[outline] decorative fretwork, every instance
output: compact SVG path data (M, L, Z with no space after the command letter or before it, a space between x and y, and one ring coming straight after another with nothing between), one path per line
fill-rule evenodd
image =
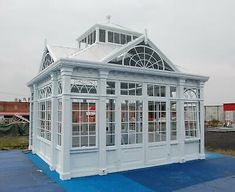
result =
M141 45L134 46L136 47L130 49L129 51L124 54L122 61L122 65L137 67L143 68L147 68L161 70L173 71L169 65L160 57L160 55L149 46L140 44Z
M91 80L85 80L71 79L71 92L74 93L81 93L92 94L96 94L97 92L97 81Z
M185 88L184 91L184 98L187 99L193 100L191 99L197 99L198 98L197 89L195 88Z
M45 54L44 52L43 61L42 70L43 70L48 67L48 66L54 62L53 58L50 56L52 55L50 55L48 50L46 50Z
M39 89L39 99L41 99L51 97L52 93L52 85L50 84L44 87Z
M60 79L58 82L58 94L62 94L63 89L62 88L62 84Z

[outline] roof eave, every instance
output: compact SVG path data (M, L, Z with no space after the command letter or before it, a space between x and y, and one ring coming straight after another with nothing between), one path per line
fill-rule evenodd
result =
M110 63L97 62L91 61L74 59L70 58L62 58L49 66L49 67L42 71L34 78L30 81L27 84L28 87L32 86L33 84L47 76L52 72L57 70L61 67L66 67L75 68L73 67L91 68L101 70L115 71L131 73L136 73L150 75L155 75L165 77L170 77L182 79L187 79L198 80L204 82L208 81L209 77L208 76L204 76L192 74L178 72L168 71L160 71L151 69L147 69L143 70L142 68L135 68L127 66L114 64Z

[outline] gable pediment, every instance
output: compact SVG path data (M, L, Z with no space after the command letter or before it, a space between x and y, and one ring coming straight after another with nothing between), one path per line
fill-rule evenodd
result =
M44 70L46 68L52 64L52 62L53 64L55 60L53 58L47 46L44 51L43 56L41 62L40 71Z
M103 62L122 65L133 67L145 68L158 70L169 71L178 71L178 70L166 57L152 42L148 40L146 41L144 36L142 36L137 39L131 43L123 47L118 51L106 57L103 61Z

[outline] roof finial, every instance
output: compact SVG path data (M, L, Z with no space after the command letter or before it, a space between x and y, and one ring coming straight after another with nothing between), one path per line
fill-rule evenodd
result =
M147 29L145 27L145 34L144 32L145 39L144 40L146 45L148 41L147 33Z
M107 15L106 17L107 21L107 23L110 23L111 17L111 15Z

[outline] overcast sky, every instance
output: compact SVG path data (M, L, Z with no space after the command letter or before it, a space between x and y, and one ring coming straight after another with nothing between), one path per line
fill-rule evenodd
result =
M26 83L32 79L38 72L44 46L44 38L50 44L76 47L75 39L89 27L98 22L106 22L105 15L112 15L111 21L121 25L143 33L145 28L147 28L149 37L168 57L173 63L183 69L197 74L209 76L210 78L205 87L205 104L221 104L225 102L235 102L235 10L235 0L100 0L98 1L92 0L5 0L0 0L0 100L12 100L16 97L21 98L28 97L29 93Z

